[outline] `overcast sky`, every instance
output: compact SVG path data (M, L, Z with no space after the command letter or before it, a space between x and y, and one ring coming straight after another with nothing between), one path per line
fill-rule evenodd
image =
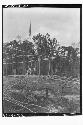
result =
M17 38L15 37L18 35L19 35L23 38L21 39L27 38L29 34L29 29L30 21L31 19L31 25L32 37L35 34L39 33L39 32L43 34L48 33L53 37L57 37L55 38L62 44L69 45L73 42L79 42L80 40L80 9L78 8L4 8L3 11L3 40L4 42L9 41Z

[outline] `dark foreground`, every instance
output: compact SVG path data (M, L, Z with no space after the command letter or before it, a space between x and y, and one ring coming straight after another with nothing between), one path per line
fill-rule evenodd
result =
M80 80L76 78L70 78L55 76L34 76L15 76L17 77L11 76L7 76L9 77L3 77L3 114L6 113L71 113L73 114L80 113Z

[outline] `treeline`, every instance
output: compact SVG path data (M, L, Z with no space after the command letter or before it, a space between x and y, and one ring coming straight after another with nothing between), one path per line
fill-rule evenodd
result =
M75 48L72 46L67 46L69 47L64 46L60 46L56 38L51 38L49 34L43 35L39 33L35 36L33 36L32 41L27 39L23 41L19 40L19 41L14 40L7 43L3 44L3 73L4 75L21 74L26 74L27 71L30 67L31 71L31 74L48 75L52 75L56 74L58 75L75 76L79 76L80 72L80 57L79 48Z

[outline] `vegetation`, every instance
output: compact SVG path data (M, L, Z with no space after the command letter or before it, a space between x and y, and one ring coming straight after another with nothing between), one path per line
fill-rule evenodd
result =
M31 74L48 75L56 75L54 74L60 75L64 75L69 76L78 77L80 72L80 61L79 52L79 48L75 48L72 46L64 47L66 46L60 46L57 41L56 38L50 38L50 36L48 33L45 35L43 35L39 33L35 36L33 36L33 42L31 42L27 40L21 41L17 41L15 40L8 43L5 43L3 46L3 61L5 64L4 68L5 67L6 67L4 71L4 75L18 74L18 75L22 74L26 74L26 72L30 67L31 69ZM14 69L16 70L15 74L13 70ZM43 70L44 69L46 70Z
M21 76L17 78L11 77L6 77L6 82L7 83L3 82L4 85L3 90L3 100L4 113L21 113L25 112L27 113L31 112L35 113L75 113L80 113L80 81L81 80L72 78L71 80L66 78L60 77L60 79L57 75L55 78L50 76L51 77L43 76L39 76L41 77L35 76L33 76L21 78Z
M49 34L43 35L39 33L35 36L33 36L33 43L29 40L19 41L14 40L7 43L3 44L3 112L6 113L75 113L80 113L80 62L80 57L79 48L78 48L71 46L65 47L67 46L62 46L57 42L56 38L51 38ZM26 74L27 70L29 71L30 69L30 72L31 76Z

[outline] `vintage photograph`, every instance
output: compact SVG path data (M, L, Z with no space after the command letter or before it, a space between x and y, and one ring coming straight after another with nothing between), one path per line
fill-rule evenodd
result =
M82 5L74 5L67 7L67 5L62 6L50 5L16 5L18 6L12 5L3 5L2 8L3 13L2 26L3 35L2 36L3 39L2 44L2 50L3 48L2 55L3 59L2 70L2 78L3 76L2 85L2 117L14 115L20 116L25 115L54 115L60 115L67 114L72 115L81 114L82 104L81 105L82 100L81 83L82 85L81 76L81 71L82 67L81 62L82 58L81 53L82 42L81 33L82 33L81 28L81 24L82 20L81 17L81 13Z

